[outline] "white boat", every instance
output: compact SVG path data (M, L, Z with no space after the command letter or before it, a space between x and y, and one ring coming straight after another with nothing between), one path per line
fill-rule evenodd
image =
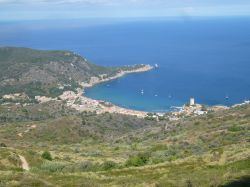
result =
M142 96L144 94L144 90L142 88L141 92Z
M160 66L157 64L155 64L155 68L158 68Z

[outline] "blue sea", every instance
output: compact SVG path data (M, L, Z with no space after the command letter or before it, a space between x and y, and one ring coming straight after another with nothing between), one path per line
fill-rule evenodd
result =
M250 99L250 17L235 17L219 18L184 18L168 19L162 18L156 19L115 19L101 20L95 19L52 21L0 22L0 46L19 46L40 49L59 49L75 51L88 59L92 63L108 66L119 66L133 64L158 64L159 68L141 74L131 74L116 80L97 85L86 90L86 96L93 98L108 101L127 108L152 112L169 111L188 102L190 97L194 97L198 103L206 105L232 105ZM145 94L140 94L143 89Z

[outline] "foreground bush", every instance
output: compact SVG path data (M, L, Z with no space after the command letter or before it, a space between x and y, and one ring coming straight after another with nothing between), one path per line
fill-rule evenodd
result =
M0 143L0 147L6 147L8 146L4 143Z
M45 151L44 153L43 151L42 158L47 160L52 161L53 159L50 153L51 152Z

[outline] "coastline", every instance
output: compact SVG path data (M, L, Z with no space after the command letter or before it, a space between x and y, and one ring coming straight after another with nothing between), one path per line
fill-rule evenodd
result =
M66 101L67 106L68 106L82 112L84 111L95 112L98 114L107 113L115 113L120 114L138 116L136 117L143 118L148 117L149 112L141 111L130 109L124 108L105 101L100 100L96 100L85 96L84 93L85 88L89 88L101 83L110 81L124 76L128 74L137 73L141 73L151 71L155 67L148 65L142 65L142 67L130 70L121 70L113 76L106 78L102 78L107 75L100 75L100 77L92 77L88 83L84 82L80 82L79 84L82 88L77 88L77 93L70 91L66 91L58 97L62 100ZM206 107L207 111L204 111L203 110L203 105L197 104L190 106L183 106L177 111L167 112L171 120L177 120L185 116L190 116L201 115L205 114L209 111L216 111L225 110L246 104L250 103L249 101L240 104L236 104L230 107L217 105L211 106ZM36 100L42 103L48 102L54 100L59 100L55 98L50 98L42 96L36 96ZM166 114L166 112L160 113L160 112L149 116L158 119Z
M104 82L107 82L112 80L117 79L124 76L128 74L137 73L141 73L149 71L153 69L154 69L154 67L150 65L144 65L142 64L143 67L137 68L138 69L128 70L124 70L126 71L122 70L120 71L115 75L111 77L105 78L101 78L101 79L98 77L91 77L90 81L89 82L89 83L82 82L78 83L82 86L83 90L84 88L88 88ZM99 76L103 77L106 75L101 75Z
M137 73L141 73L149 71L150 71L155 68L154 67L150 65L142 65L142 67L130 70L120 70L116 75L106 78L92 77L91 78L89 82L90 83L83 82L79 83L82 87L77 89L77 93L71 92L73 91L67 91L62 94L59 98L67 101L67 105L79 111L86 111L95 112L98 114L107 113L115 113L127 115L133 115L138 117L143 118L147 116L148 112L134 110L121 107L115 105L111 103L99 100L97 100L84 96L84 92L85 88L89 88L98 84L120 78L128 74ZM101 75L101 77L103 77L106 75Z

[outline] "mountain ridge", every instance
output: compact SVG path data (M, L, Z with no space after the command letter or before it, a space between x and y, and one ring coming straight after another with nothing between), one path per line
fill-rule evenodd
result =
M75 53L70 51L56 50L36 50L28 48L10 47L0 47L0 64L1 68L0 73L0 96L12 93L24 93L33 98L37 95L46 96L51 96L55 97L61 95L65 91L76 91L76 88L81 87L81 83L83 82L87 83L91 81L91 78L95 77L99 79L103 79L115 76L115 75L124 70L134 70L142 67L145 65L139 65L119 67L106 67L93 64L86 59Z

